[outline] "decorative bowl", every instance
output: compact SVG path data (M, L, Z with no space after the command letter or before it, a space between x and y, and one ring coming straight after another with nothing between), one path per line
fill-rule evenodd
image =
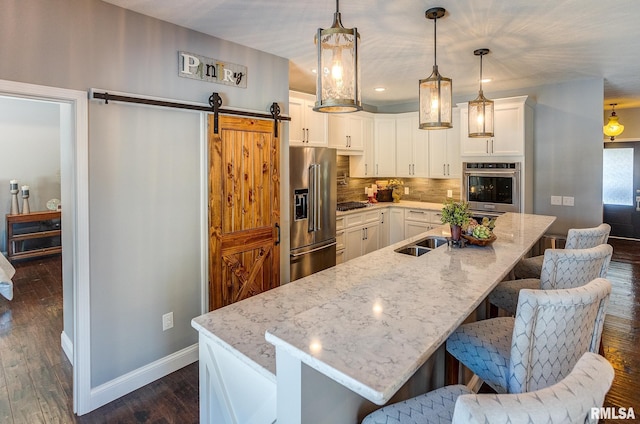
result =
M465 234L460 235L465 239L471 244L481 246L485 246L489 245L494 242L497 238L496 234L492 234L490 238L485 239L481 239Z

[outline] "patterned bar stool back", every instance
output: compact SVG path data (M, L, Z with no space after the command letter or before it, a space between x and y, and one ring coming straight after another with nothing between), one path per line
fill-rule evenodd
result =
M598 278L583 286L564 290L521 290L512 335L511 351L509 365L508 393L522 393L540 389L556 383L569 374L581 356L587 351L594 352L598 351L605 315L606 308L611 291L611 283L605 279Z
M565 245L565 249L584 249L593 247L607 243L611 228L609 224L603 223L597 227L580 229L569 229L567 237L567 241Z
M559 289L564 289L581 286L598 277L605 278L607 274L613 251L613 247L607 244L601 244L591 248L573 249L547 249L545 252L540 278L540 288L544 290Z

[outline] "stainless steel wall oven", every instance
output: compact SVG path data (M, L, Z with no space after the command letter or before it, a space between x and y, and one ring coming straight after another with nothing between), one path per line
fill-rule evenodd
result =
M489 213L493 212L497 214L507 212L521 212L521 163L517 162L463 162L463 197L469 204L469 208L474 211L480 211Z

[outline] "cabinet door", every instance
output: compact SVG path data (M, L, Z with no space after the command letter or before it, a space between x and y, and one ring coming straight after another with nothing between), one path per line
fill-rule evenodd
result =
M306 127L308 131L307 138L307 144L311 146L324 147L328 146L328 139L327 135L328 129L328 122L327 115L324 113L314 111L312 107L316 106L314 101L307 100L305 104L305 113Z
M363 235L363 226L356 226L358 227L349 228L345 230L345 253L344 257L345 261L347 261L358 257L362 255Z
M375 150L375 166L374 175L381 177L392 177L396 176L395 163L396 142L395 137L395 118L375 118L374 146Z
M343 249L336 251L336 265L338 265L344 262L345 262L345 250Z
M447 166L447 178L461 178L462 174L462 159L460 153L460 115L458 110L455 107L452 119L453 128L445 130L447 142L446 152Z
M403 209L397 208L390 208L390 217L389 240L389 244L393 244L401 241L405 239L404 224L404 213Z
M299 145L306 144L306 129L304 125L304 116L305 100L294 97L289 97L289 114L291 118L289 126L289 141L290 145Z
M380 224L376 223L374 224L368 224L364 229L363 254L371 253L379 248Z
M413 148L413 177L428 177L430 168L429 155L429 139L430 133L435 131L423 130L419 129L419 118L415 113L411 121L411 125Z
M348 148L347 127L347 117L342 114L331 114L329 117L329 147L333 147L340 150L344 150Z
M425 222L411 221L405 221L405 238L409 238L420 234L427 231L431 228L429 224Z
M397 117L395 125L396 155L396 176L409 177L413 176L414 160L412 135L411 124L411 118L407 116L403 117Z
M359 152L363 151L364 145L364 121L363 117L357 114L351 114L348 118L348 147L350 151Z
M447 163L447 135L445 131L441 130L434 130L429 132L429 176L432 178L445 178L447 175L447 171L446 167Z
M381 248L385 247L389 245L390 223L389 208L385 208L380 211L380 218L379 241L379 247Z
M472 138L468 137L468 103L460 104L460 154L463 156L488 156L490 153L490 138ZM495 131L496 119L494 119L494 133Z
M494 137L491 143L491 154L498 156L520 156L524 155L524 112L523 114L524 104L509 103L502 105L496 106L495 111Z

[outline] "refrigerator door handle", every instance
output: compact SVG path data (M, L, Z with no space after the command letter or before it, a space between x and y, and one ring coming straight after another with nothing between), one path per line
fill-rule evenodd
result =
M328 244L309 250L302 253L291 253L290 256L293 257L298 257L306 255L310 253L326 249L327 248L332 246L337 245L337 241L332 243Z
M308 169L308 180L309 194L310 192L308 209L309 211L308 218L308 232L313 232L315 229L315 212L316 208L315 185L315 164L311 164Z
M322 223L321 222L321 206L322 206L320 201L321 197L321 184L320 180L321 176L321 167L320 163L315 165L315 170L314 174L315 178L315 194L314 192L315 198L315 206L314 229L316 231L320 231Z

